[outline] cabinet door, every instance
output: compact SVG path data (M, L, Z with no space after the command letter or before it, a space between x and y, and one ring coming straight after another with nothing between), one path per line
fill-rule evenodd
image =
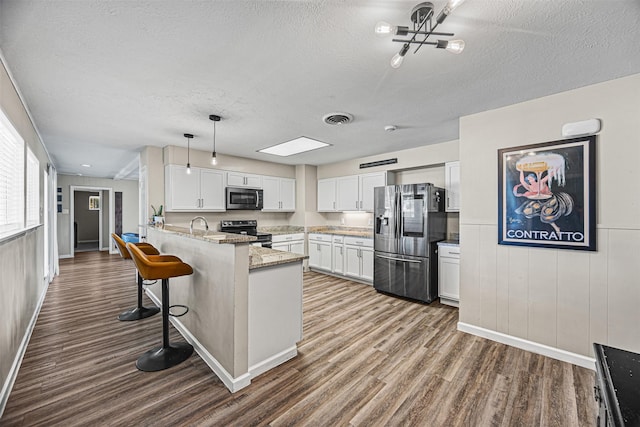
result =
M263 211L275 211L280 210L280 179L275 177L269 177L265 176L263 179Z
M341 177L336 179L336 210L341 211L355 211L359 210L360 203L359 196L359 178L358 174L353 176Z
M366 248L362 248L360 253L361 255L361 279L373 282L374 259L374 255L373 250Z
M317 208L318 212L327 212L336 211L336 179L332 178L330 179L324 179L318 180L317 199Z
M246 186L245 181L245 175L241 173L232 172L228 172L227 175L227 185L231 187L244 187Z
M332 249L333 251L333 257L332 272L339 274L344 274L344 245L333 245Z
M192 168L192 173L187 175L185 166L173 165L168 165L165 169L165 202L167 211L173 211L180 210L191 211L198 210L200 205L200 176L198 168Z
M446 205L445 210L448 212L458 212L460 208L460 175L459 162L449 162L445 164L445 179L446 201Z
M285 251L290 251L290 244L287 242L283 242L279 243L272 243L272 249L276 250Z
M309 267L319 268L321 264L321 257L320 242L313 241L309 241L309 259L308 261Z
M352 246L345 246L344 275L349 276L360 278L360 268L361 264L360 259L360 248Z
M259 175L254 175L248 174L246 175L245 176L245 180L246 184L245 186L253 188L262 188L263 182L263 176Z
M373 212L374 208L374 187L386 186L386 173L380 173L364 174L359 177L359 190L360 192L359 197L360 203L358 208L362 211Z
M304 255L304 241L295 241L290 243L290 252L302 255Z
M327 242L323 242L319 244L320 252L320 268L326 270L331 271L332 267L332 247L331 243Z
M200 169L200 187L201 191L200 197L201 201L200 205L202 209L213 211L224 211L225 209L224 172L218 170Z
M295 179L280 178L280 210L285 211L295 211L296 197L295 183ZM264 178L263 180L263 189L264 187ZM266 195L265 198L266 201Z
M459 259L452 258L440 257L439 260L439 269L438 273L439 281L439 296L458 301L459 299Z

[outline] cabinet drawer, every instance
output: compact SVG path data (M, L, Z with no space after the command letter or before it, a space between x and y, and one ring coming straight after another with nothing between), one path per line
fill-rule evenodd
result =
M296 233L294 234L272 235L272 242L276 243L279 242L286 242L298 240L304 240L304 233Z
M309 236L309 240L319 241L330 242L332 241L332 236L327 234L310 233Z
M344 237L344 243L347 245L359 246L368 247L373 247L373 239L369 238L348 237Z
M332 242L335 244L343 244L344 242L344 236L336 235L334 235L332 239Z
M459 246L443 246L439 245L438 248L440 258L441 257L446 257L459 259L460 254L460 250Z

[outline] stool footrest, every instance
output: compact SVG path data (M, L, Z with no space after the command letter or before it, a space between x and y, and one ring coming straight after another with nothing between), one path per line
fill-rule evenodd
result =
M118 320L123 321L132 321L139 320L150 317L158 313L161 310L157 307L153 307L149 308L145 307L136 307L136 308L128 310L122 313L118 316Z
M189 308L185 305L179 304L176 304L169 306L169 316L176 317L181 317L188 313L189 312ZM175 307L178 307L184 309L184 312L179 314L175 314L170 311Z
M185 342L173 343L166 347L156 347L148 351L137 359L136 366L138 370L148 372L158 371L170 368L188 359L193 354L193 346Z

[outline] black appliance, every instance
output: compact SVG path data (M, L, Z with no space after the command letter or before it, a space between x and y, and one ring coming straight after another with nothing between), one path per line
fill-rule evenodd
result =
M257 237L257 241L253 242L253 245L271 248L272 246L272 235L269 233L257 232L257 220L223 220L221 222L220 231L227 233L248 235Z
M597 427L628 426L640 426L640 354L600 344L593 344L596 361L596 383L594 388L595 398L599 406L597 420Z
M232 187L226 187L226 210L261 210L263 207L263 190L261 189L242 188Z
M380 187L374 188L374 288L378 291L429 303L438 298L437 265L437 242L445 239L447 215L444 211L444 189L426 183Z

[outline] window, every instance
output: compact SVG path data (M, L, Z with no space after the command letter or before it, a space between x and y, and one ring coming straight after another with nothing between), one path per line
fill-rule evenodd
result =
M1 110L0 111L0 236L6 236L17 230L24 228L24 141Z
M100 210L100 196L89 196L89 210Z
M26 197L27 201L26 206L27 211L26 220L26 225L29 226L38 225L40 222L40 208L39 177L39 162L37 158L33 153L29 147L27 147L27 180Z

